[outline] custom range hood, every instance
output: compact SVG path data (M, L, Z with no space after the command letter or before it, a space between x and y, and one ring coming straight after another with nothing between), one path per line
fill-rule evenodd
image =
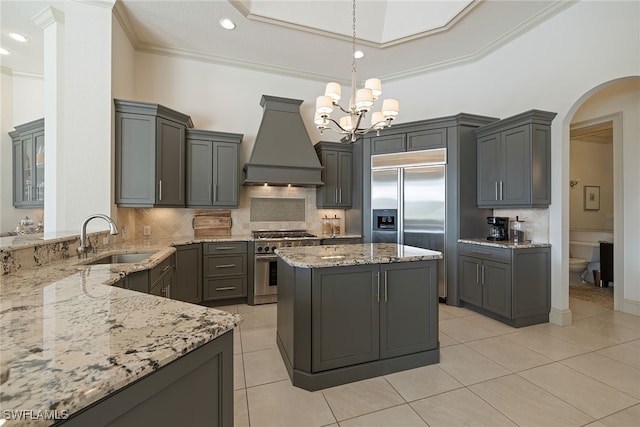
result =
M259 104L264 108L262 121L256 137L250 159L244 166L245 178L244 185L265 185L315 187L324 185L321 180L321 172L322 168L307 132L300 114L300 100L263 95Z

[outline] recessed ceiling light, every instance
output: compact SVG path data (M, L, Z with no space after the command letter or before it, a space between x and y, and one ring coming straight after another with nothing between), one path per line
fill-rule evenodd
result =
M0 48L0 55L9 55L9 51L3 48Z
M222 27L228 30L233 30L235 27L235 23L229 19L228 18L224 18L220 20L219 23Z
M363 51L358 50L354 52L354 58L359 59L363 58L365 55Z
M27 42L29 39L25 36L21 34L13 32L9 32L8 35L13 39L19 42Z

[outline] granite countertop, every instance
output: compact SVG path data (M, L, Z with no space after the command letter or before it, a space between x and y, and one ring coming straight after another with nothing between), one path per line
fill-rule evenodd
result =
M81 261L74 257L34 268L28 268L0 276L0 358L3 373L8 367L8 379L0 387L0 406L4 410L56 411L60 414L71 414L160 368L190 351L203 345L237 326L241 320L240 316L219 310L110 286L129 273L154 267L176 251L170 244L187 244L194 238L174 239L170 241L140 241L114 245L107 250ZM152 256L140 263L124 264L86 265L81 263L109 254L122 252L153 252ZM6 425L52 425L54 420L7 420ZM218 241L222 239L203 239L207 241Z
M515 249L536 248L551 247L550 243L537 242L527 241L520 243L515 244L512 240L504 241L492 241L485 239L477 238L479 239L458 239L459 243L473 244L481 246Z
M275 253L291 266L306 268L315 268L375 264L380 264L439 259L443 258L441 252L408 246L389 243L370 243L368 244L334 245L312 246L303 246L277 249Z

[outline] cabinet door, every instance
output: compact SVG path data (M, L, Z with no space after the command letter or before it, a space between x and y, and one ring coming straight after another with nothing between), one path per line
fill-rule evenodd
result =
M34 193L32 201L35 206L43 206L44 204L44 131L39 131L34 133L33 137L34 143Z
M424 150L438 148L446 148L446 142L447 128L435 129L417 132L411 132L407 134L407 151Z
M485 260L483 262L482 281L483 285L482 306L485 309L508 318L512 318L511 287L511 265L493 261Z
M499 182L501 179L501 175L499 159L500 139L500 134L492 134L477 140L477 203L479 207L491 207L500 205L499 190Z
M232 143L214 142L213 147L213 201L212 205L215 207L238 207L239 180L238 153L238 144Z
M353 154L350 152L338 152L338 203L339 207L346 208L352 206L352 166Z
M187 206L211 206L213 201L213 169L213 165L212 161L213 157L213 148L212 143L208 141L192 140L187 140Z
M459 259L458 270L460 299L471 304L481 307L483 299L482 298L481 272L482 264L482 260L477 258L465 256L460 256Z
M394 135L375 137L371 138L371 155L380 154L402 152L406 151L406 134L397 134L399 135Z
M192 303L200 303L202 300L202 249L201 244L193 244L189 245L177 246L176 261L176 267L174 281L171 291L171 298Z
M156 201L156 205L163 206L185 206L185 165L186 167L184 140L185 127L177 123L167 120L161 118L157 118L157 169L158 189Z
M373 266L360 266L314 269L312 280L312 371L317 372L347 366L379 359L379 298L378 265Z
M431 262L390 264L380 266L381 282L380 309L380 358L389 358L436 348L438 340L437 331L437 282L436 261Z
M24 206L23 195L23 177L22 166L23 164L22 145L19 138L14 140L12 145L13 155L13 201L14 207L19 207Z
M524 125L519 127L502 132L501 137L502 142L501 147L500 161L502 165L503 175L501 179L500 192L500 203L503 205L531 205L531 162L530 139L530 125Z
M155 117L128 113L116 113L116 203L134 205L154 205L156 198L156 122Z
M322 175L322 179L325 185L321 187L318 187L317 196L317 207L325 208L336 207L338 206L338 188L339 166L339 156L340 152L331 150L323 150L321 156L321 162L323 166Z

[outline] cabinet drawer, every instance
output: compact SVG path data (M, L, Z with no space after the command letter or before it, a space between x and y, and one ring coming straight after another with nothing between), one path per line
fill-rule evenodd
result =
M219 276L238 275L246 274L246 254L240 255L218 256L210 256L205 258L204 272L207 277Z
M247 242L219 242L215 243L203 243L204 255L232 254L230 253L247 254Z
M511 249L490 247L481 245L463 244L460 247L460 254L463 255L507 263L511 263Z
M174 266L174 257L175 256L171 255L150 271L149 283L152 284L165 273Z
M246 296L246 277L227 277L229 278L207 279L204 282L203 292L204 300L212 300L226 298Z

